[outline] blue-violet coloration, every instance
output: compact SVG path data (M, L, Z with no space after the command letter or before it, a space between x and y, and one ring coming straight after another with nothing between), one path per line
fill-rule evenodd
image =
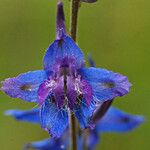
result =
M126 77L120 74L104 69L92 67L86 68L84 64L84 57L82 52L72 39L67 35L65 27L64 20L63 4L59 1L57 8L57 22L56 39L49 47L44 57L44 70L32 71L25 73L13 78L9 78L4 81L1 89L8 95L14 98L19 98L26 101L31 102L38 102L40 109L40 123L43 129L49 132L50 135L57 138L61 136L68 127L68 110L75 114L79 122L81 128L93 127L93 123L90 119L96 107L96 103L101 103L114 98L118 96L122 96L128 93L131 85Z

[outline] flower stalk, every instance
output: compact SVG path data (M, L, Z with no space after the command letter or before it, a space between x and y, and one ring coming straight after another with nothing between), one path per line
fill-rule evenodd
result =
M71 5L71 18L70 29L70 33L73 40L76 41L77 29L78 15L79 8L80 0L72 0Z
M70 30L70 35L74 41L76 41L77 29L78 13L80 0L72 0L71 3L71 15ZM77 150L77 137L76 132L77 134L76 127L76 120L74 114L70 112L70 122L71 138L71 149L73 150Z
M71 150L77 150L77 139L76 132L77 134L76 129L76 121L75 116L70 110L70 127L71 141Z

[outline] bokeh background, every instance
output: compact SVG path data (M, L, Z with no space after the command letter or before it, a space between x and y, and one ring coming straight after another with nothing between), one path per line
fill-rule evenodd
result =
M135 114L141 114L145 116L146 120L144 124L132 132L125 134L107 134L101 135L101 144L97 146L97 150L120 150L148 150L150 146L150 93L149 95L150 87L150 0L100 0L94 4L82 4L79 17L78 39L78 43L84 52L86 57L89 52L91 53L98 67L103 67L128 76L133 85L131 92L126 96L122 98L117 98L114 105L123 110ZM56 0L0 0L0 80L18 75L20 73L32 70L42 69L42 58L48 46L55 38L55 24ZM13 99L0 92L0 149L5 150L20 150L25 143L42 139L49 136L47 133L41 130L39 126L27 123L17 122L10 117L3 116L3 112L8 109L26 109L34 107L36 105L34 104L27 103L17 99ZM66 22L68 28L69 26L69 19L70 5L68 0L64 0L65 4Z

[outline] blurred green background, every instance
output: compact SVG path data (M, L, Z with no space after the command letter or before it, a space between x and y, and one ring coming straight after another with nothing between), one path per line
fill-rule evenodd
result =
M122 98L118 98L114 103L114 105L125 111L135 114L141 114L145 116L146 120L144 124L132 132L125 134L105 134L101 136L101 144L96 148L103 150L136 150L147 150L150 146L150 126L149 122L150 118L150 66L150 0L100 0L94 4L82 4L79 17L78 40L78 44L84 52L86 57L90 51L98 67L103 67L128 76L133 85L131 92L126 96ZM42 69L42 58L48 46L55 38L55 24L56 0L0 0L0 76L0 80L18 75L19 73L26 72L30 70ZM42 130L41 130L39 126L26 123L17 122L11 118L3 115L4 110L17 108L26 109L33 107L35 104L27 103L17 99L13 99L0 92L0 98L1 102L0 109L0 149L5 150L20 150L24 144L30 141L36 141L48 136L48 134ZM66 22L69 28L69 15L70 9L68 0L64 0L65 4Z

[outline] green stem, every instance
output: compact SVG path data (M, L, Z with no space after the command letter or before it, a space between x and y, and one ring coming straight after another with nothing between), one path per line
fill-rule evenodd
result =
M80 0L72 0L71 7L71 17L70 32L71 36L74 41L76 41L77 29L78 14Z
M71 150L77 150L77 141L76 132L77 134L76 129L76 121L75 116L70 110L70 126L71 140Z
M71 18L70 29L70 33L73 40L76 41L77 29L77 27L78 13L80 0L72 0L71 5ZM73 150L77 150L77 139L76 132L77 134L76 130L76 126L77 128L76 123L75 115L71 112L70 113L70 122L71 138L71 149Z

